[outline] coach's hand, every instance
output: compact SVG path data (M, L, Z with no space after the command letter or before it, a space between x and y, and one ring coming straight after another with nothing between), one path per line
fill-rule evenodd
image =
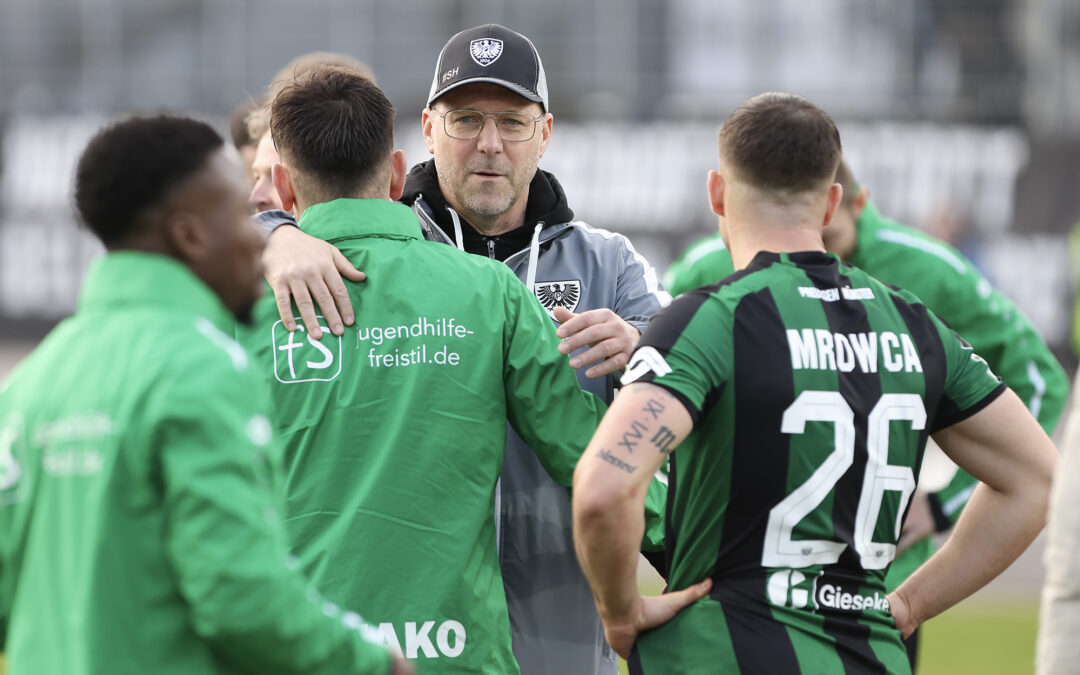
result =
M561 323L557 330L557 336L564 339L558 350L564 354L569 354L581 347L590 346L588 350L570 359L570 366L576 368L591 363L600 362L586 371L586 376L590 378L601 377L625 367L640 336L639 331L608 308L596 309L576 314L559 305L554 311L554 318Z
M657 627L671 620L681 610L708 594L712 586L712 579L707 580L681 590L654 596L640 596L639 602L634 607L629 619L621 621L610 621L606 618L603 619L605 636L610 646L624 659L628 659L639 634L644 631Z
M354 320L353 308L342 276L354 281L366 280L364 272L357 270L336 247L290 226L283 226L274 230L269 237L262 258L266 280L273 290L282 322L290 332L296 329L291 300L295 301L308 334L317 339L322 336L315 306L317 304L332 333L338 336L344 335L344 325L352 325Z

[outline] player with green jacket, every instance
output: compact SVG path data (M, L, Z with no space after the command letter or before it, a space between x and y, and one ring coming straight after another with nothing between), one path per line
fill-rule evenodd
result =
M416 215L407 207L385 199L400 195L405 175L404 155L392 151L392 106L370 80L343 71L322 69L306 75L274 98L270 126L283 163L274 169L283 207L297 210L301 230L332 243L368 277L364 283L348 286L352 302L359 308L355 324L338 338L323 323L321 339L315 339L299 324L295 333L286 330L270 297L257 305L255 328L246 338L258 370L271 381L277 427L285 440L288 476L286 516L292 541L303 567L330 599L344 604L359 603L384 642L429 673L516 673L506 602L496 554L495 489L503 459L507 419L536 452L545 469L563 485L570 485L574 465L606 407L599 398L582 391L561 353L552 322L534 296L504 264L424 240Z
M359 615L324 600L291 562L281 519L281 455L270 425L265 390L243 349L231 337L236 317L246 317L259 291L262 237L247 220L244 177L224 151L223 140L207 124L184 118L160 117L129 119L99 133L79 160L75 200L87 224L109 250L89 271L75 316L59 325L0 388L0 643L10 675L128 674L141 675L409 673L410 669L361 635L367 628Z

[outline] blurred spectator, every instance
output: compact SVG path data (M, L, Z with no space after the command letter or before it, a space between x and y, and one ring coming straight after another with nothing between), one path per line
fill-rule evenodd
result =
M1063 675L1080 673L1080 593L1080 401L1074 396L1072 408L1066 422L1064 436L1060 449L1062 456L1054 479L1047 528L1047 544L1044 556L1046 570L1039 621L1036 667L1038 675ZM1080 383L1080 370L1073 384L1074 388Z

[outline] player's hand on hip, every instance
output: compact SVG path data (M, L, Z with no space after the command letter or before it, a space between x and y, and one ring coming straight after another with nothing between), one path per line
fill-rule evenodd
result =
M912 499L908 514L902 526L900 539L897 544L896 554L899 555L913 544L935 533L935 524L927 494L923 492L916 492Z
M554 318L561 323L557 330L557 335L564 340L559 347L560 353L569 354L582 347L589 346L588 350L570 359L570 366L576 368L588 364L597 363L586 371L586 376L590 378L601 377L625 367L640 336L639 331L612 311L606 308L590 310L576 314L560 306L554 309Z
M655 596L642 596L634 616L626 622L612 622L604 621L605 636L610 646L624 659L628 659L638 636L642 632L659 626L669 621L684 608L706 596L712 588L712 579L707 579L684 589Z
M890 612L904 640L911 635L919 625L919 621L915 619L907 602L901 595L894 591L887 596Z
M345 325L352 325L354 318L353 308L342 276L353 281L362 281L366 279L364 272L357 270L335 246L300 231L297 227L283 226L273 231L268 239L262 258L266 279L274 293L280 317L285 327L291 331L297 329L291 301L295 301L308 334L318 339L323 335L317 317L316 304L333 335L343 335Z

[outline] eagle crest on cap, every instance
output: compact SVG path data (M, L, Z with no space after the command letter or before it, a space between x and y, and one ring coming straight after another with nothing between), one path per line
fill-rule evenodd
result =
M579 280L535 283L534 292L540 302L553 317L554 307L561 306L572 312L578 305L581 293L581 286Z
M503 52L503 40L492 38L483 38L470 41L470 54L473 60L478 64L485 67L496 61L500 57Z

